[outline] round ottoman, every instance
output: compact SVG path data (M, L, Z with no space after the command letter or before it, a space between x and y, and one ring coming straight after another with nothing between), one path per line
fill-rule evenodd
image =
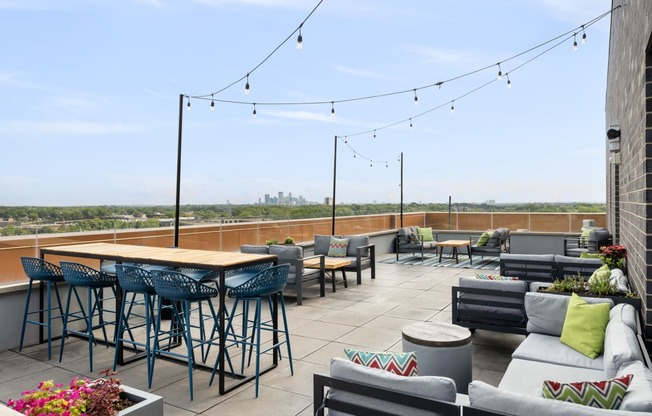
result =
M432 375L450 377L455 381L458 393L468 394L468 385L472 380L472 354L471 333L468 329L447 323L425 322L408 325L402 329L402 346L403 352L416 351L418 367L418 375Z

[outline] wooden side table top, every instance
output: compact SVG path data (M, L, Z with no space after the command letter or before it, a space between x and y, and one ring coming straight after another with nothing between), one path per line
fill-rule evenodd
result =
M462 247L467 246L471 243L470 242L469 240L447 240L443 241L440 241L436 242L436 245L442 247Z
M471 343L471 332L466 328L451 324L436 322L421 322L412 324L403 327L402 334L402 338L414 344L430 347L452 347L466 345Z
M336 270L350 265L352 261L345 260L341 260L333 258L325 258L325 270ZM304 260L304 267L309 268L320 269L320 259L316 258L314 259Z

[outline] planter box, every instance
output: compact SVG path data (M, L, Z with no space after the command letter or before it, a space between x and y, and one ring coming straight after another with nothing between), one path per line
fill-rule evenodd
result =
M160 416L164 415L164 407L163 398L160 396L127 386L123 386L123 396L133 401L135 404L132 406L119 412L118 416Z

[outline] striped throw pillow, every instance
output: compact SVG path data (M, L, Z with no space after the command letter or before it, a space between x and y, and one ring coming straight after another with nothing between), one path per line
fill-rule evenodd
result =
M345 348L345 353L352 362L363 365L368 367L381 369L402 376L418 376L418 368L416 354L415 352L396 353L380 352L367 352Z
M495 280L506 281L519 280L518 277L503 276L497 275L492 275L480 273L476 273L476 278L482 280Z
M545 398L569 402L598 408L609 409L618 409L633 377L632 373L627 375L603 381L563 383L548 380L544 381L542 391Z

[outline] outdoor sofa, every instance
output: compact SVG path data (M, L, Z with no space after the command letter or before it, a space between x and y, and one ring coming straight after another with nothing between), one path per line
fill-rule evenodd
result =
M584 253L598 253L600 247L607 246L612 244L612 237L608 229L602 228L590 228L582 231L582 235L566 235L563 240L564 244L564 255L568 256L579 257Z
M504 415L521 416L544 415L611 415L618 416L650 414L652 410L652 373L650 361L642 339L640 321L634 308L627 304L614 305L609 299L599 300L609 304L609 316L602 345L602 353L592 359L561 342L560 337L563 330L570 297L562 295L527 293L526 308L529 318L528 335L515 351L498 387L476 380L469 384L468 395L457 394L455 383L451 378L432 376L403 377L375 368L365 367L340 358L331 359L330 375L314 374L314 414L323 415L324 409L329 409L329 415L334 416L346 413L358 414L409 415L464 415L479 416ZM633 376L618 410L607 410L542 397L543 380L567 383L607 380L629 374Z
M375 245L369 243L369 237L365 235L316 235L314 239L314 255L322 255L327 258L334 258L328 256L332 236L339 239L348 239L348 244L345 257L337 257L334 259L349 261L352 263L343 269L347 271L355 271L357 278L357 284L361 284L362 280L362 270L371 269L371 278L375 280Z
M509 253L511 249L510 232L509 228L498 228L498 229L487 232L488 239L482 237L483 235L469 237L469 248L471 256L471 265L472 263L472 256L476 255L484 257L498 257L503 253Z
M324 259L324 255L319 255L304 257L303 248L297 245L242 245L240 249L242 253L257 254L270 254L278 256L278 264L289 264L290 266L287 282L285 288L295 292L297 305L302 305L303 295L304 288L316 283L320 284L320 296L324 296L325 292L324 287L325 272ZM304 268L304 261L313 258L320 258L320 268L316 269Z
M400 228L398 231L395 238L395 244L396 260L399 261L399 253L412 253L413 255L420 254L422 260L424 260L424 253L434 251L436 252L437 246L438 235L436 232L433 236L432 241L424 241L424 235L418 232L419 227L413 226Z

